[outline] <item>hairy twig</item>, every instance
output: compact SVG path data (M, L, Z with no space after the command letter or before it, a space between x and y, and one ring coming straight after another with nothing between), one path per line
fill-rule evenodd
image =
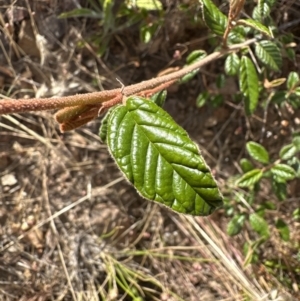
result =
M56 120L60 123L60 130L63 132L72 130L83 125L97 117L102 111L122 102L123 96L128 97L132 95L138 95L148 97L159 91L165 89L187 74L202 67L207 64L231 52L236 51L253 43L257 39L252 39L239 44L224 48L209 55L200 61L185 67L180 70L161 76L135 84L117 89L107 90L99 92L80 94L70 96L54 98L18 99L20 100L6 99L0 100L0 114L6 114L33 111L38 111L54 109L59 109L55 116Z
M11 99L4 99L0 100L0 114L6 114L22 112L47 110L86 105L97 105L114 99L118 94L122 94L126 96L134 95L144 91L153 89L168 82L176 81L185 75L229 53L248 46L256 41L256 39L251 39L242 43L230 46L215 52L209 55L202 60L173 73L158 77L125 87L122 92L121 88L90 93L73 95L64 97L52 98L17 99L19 100Z

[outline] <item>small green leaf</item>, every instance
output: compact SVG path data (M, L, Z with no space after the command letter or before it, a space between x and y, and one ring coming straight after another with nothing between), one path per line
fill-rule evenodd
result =
M285 49L286 54L289 60L292 60L290 61L295 62L296 53L294 49L292 48L289 48Z
M246 173L240 178L237 181L237 185L240 187L250 187L257 183L262 177L263 173L260 169L254 169Z
M246 146L247 151L252 158L257 161L264 164L268 164L269 162L269 155L267 151L263 146L258 143L251 141L247 143Z
M299 77L298 73L294 72L290 72L287 80L287 86L288 90L292 90L293 89L298 85L299 85Z
M215 181L210 171L201 155L197 145L192 141L184 130L161 108L151 101L137 96L132 96L127 99L126 104L115 108L109 117L108 124L107 143L111 154L119 167L126 177L135 187L141 195L147 199L163 204L178 212L197 216L210 214L218 207L222 205L222 198Z
M229 45L235 44L238 43L243 43L241 42L245 41L247 35L246 34L246 28L242 26L235 26L230 32L228 36L227 43Z
M195 50L188 56L186 60L187 64L184 66L187 66L197 62L201 60L207 56L207 53L203 50ZM197 69L187 74L181 78L180 83L185 83L189 81L198 73L199 69Z
M209 97L209 93L206 91L201 93L200 93L197 98L196 100L196 104L198 108L199 108L203 107L206 103L206 102Z
M264 218L255 213L252 213L249 217L249 221L251 226L253 230L259 234L261 236L267 238L270 236L268 224Z
M261 206L263 208L261 209L276 210L276 206L273 202L269 201L265 201L267 202L263 202Z
M284 164L277 164L271 168L271 170L272 174L286 181L294 179L296 175L294 169L288 165Z
M271 9L274 5L274 4L279 0L261 0L258 2L265 2Z
M203 20L206 24L210 30L212 30L215 34L219 35L223 35L227 25L227 18L214 4L211 0L199 0L202 5L202 16Z
M260 61L272 69L276 71L279 71L281 67L282 63L282 58L280 50L276 44L270 41L265 40L259 42L255 44L255 51L256 55Z
M283 160L287 160L293 157L297 153L297 149L295 145L293 144L289 144L281 148L280 152L279 154L281 159Z
M243 172L246 173L249 171L253 170L254 168L253 164L247 159L246 158L242 158L240 161L240 165L242 169Z
M113 107L109 109L103 118L101 122L101 124L99 130L99 136L102 143L106 143L107 134L108 126L108 120L111 113L114 109L116 107Z
M265 17L265 16L270 14L270 7L266 0L259 0L257 6L260 16Z
M227 226L227 234L230 236L234 236L240 233L243 227L245 220L245 215L236 215L230 220Z
M245 107L247 114L252 114L255 110L257 106L258 102L259 92L259 85L257 73L255 68L252 62L248 57L244 56L243 56L241 61L240 72L239 80L240 88L245 98Z
M150 29L148 25L147 25L140 27L140 37L142 42L146 44L150 42L152 38L153 33L153 29L152 31L150 26Z
M216 79L216 85L218 89L222 89L225 86L226 82L226 78L224 74L222 73L218 75Z
M290 233L288 225L281 219L278 219L275 225L278 230L281 237L284 241L289 241L290 239Z
M165 90L161 90L163 91L160 91L152 95L150 99L152 101L157 105L160 107L163 107L167 96L167 91Z
M287 195L286 182L282 183L275 181L278 180L274 177L273 176L272 184L272 188L279 201L283 201L286 200Z
M223 95L219 94L215 95L213 95L210 99L210 104L213 106L211 107L217 108L223 104L224 100Z
M294 92L294 94L298 97L300 97L300 87L296 87L298 88L295 88L293 92Z
M300 151L300 136L295 136L292 141L293 145L296 147L297 151Z
M203 50L195 50L190 53L186 59L186 65L190 65L196 62L202 60L205 56L206 58L207 53Z
M225 61L225 73L228 75L232 76L237 75L239 68L240 64L240 60L237 54L236 53L232 53L228 55Z
M270 12L270 6L264 1L262 0L258 2L258 4L254 9L252 15L253 19L254 19L258 21L262 21L267 17L269 16Z
M248 26L262 33L263 34L267 35L268 37L272 37L270 30L265 26L258 21L256 21L252 19L240 19L238 22L239 25L242 24L246 26Z
M292 214L293 215L293 219L298 220L300 220L300 208L298 208L294 210Z

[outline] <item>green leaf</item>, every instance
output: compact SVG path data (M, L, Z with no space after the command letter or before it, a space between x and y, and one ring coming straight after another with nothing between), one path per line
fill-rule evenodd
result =
M236 215L230 220L227 226L227 234L230 236L234 236L240 233L243 227L245 220L245 215Z
M219 94L215 95L213 95L210 99L210 104L213 106L211 107L217 108L221 106L223 104L224 100L223 95Z
M147 25L140 27L140 37L142 42L146 44L150 42L152 37L153 32L154 31L150 29L148 25Z
M150 99L152 101L157 105L160 107L163 107L167 96L167 91L165 90L161 90L163 91L160 91L152 95Z
M263 0L259 0L257 6L259 13L262 17L266 17L264 16L269 15L270 11L270 6L268 2L269 1Z
M239 68L240 64L240 60L237 54L236 53L232 53L228 55L225 61L225 73L228 75L232 76L237 75Z
M196 50L194 51L193 51L187 56L186 61L186 65L190 65L204 58L205 56L206 58L207 53L203 50Z
M265 26L259 22L252 19L241 19L237 22L240 26L240 24L251 27L252 28L262 33L263 34L267 35L268 37L272 37L270 30Z
M297 151L300 151L300 136L295 136L292 141L293 145L296 147Z
M276 44L270 41L265 40L257 43L256 43L255 47L255 51L256 55L260 61L272 69L276 71L279 71L281 67L282 63L282 58L280 50Z
M264 164L268 164L269 162L269 155L267 151L263 146L258 143L251 141L247 143L246 146L247 151L252 158L257 161Z
M272 188L279 201L284 201L286 199L287 195L286 183L282 183L275 181L278 180L274 177L273 176L272 184Z
M165 205L178 212L194 215L209 215L218 207L222 205L222 197L218 189L217 185L196 144L189 138L187 133L162 109L154 103L144 98L134 96L128 98L125 105L115 108L109 118L107 138L108 147L115 161L125 176L135 187L141 195L147 199L155 201Z
M273 102L277 104L280 104L286 100L287 92L285 91L276 91L273 96L271 100Z
M221 89L225 87L226 81L226 76L222 73L218 75L216 79L216 85L218 89Z
M203 50L195 50L187 57L186 62L188 64L184 65L187 66L195 63L201 60L207 56L207 53ZM198 73L199 69L197 69L187 74L181 78L180 83L185 83L189 81Z
M262 203L261 208L264 209L272 210L276 210L276 206L273 202L269 201L266 201ZM260 210L259 208L258 210Z
M241 43L244 41L245 41L247 35L246 32L246 28L242 26L237 26L233 28L230 32L228 36L227 43L229 45L231 45L237 43Z
M245 98L245 107L247 114L252 114L255 110L257 106L258 102L259 92L259 86L257 73L255 68L252 62L248 57L244 56L241 58L240 75L239 80L240 88Z
M243 172L245 173L254 169L254 167L252 163L247 159L246 158L242 158L240 161L240 165L242 169Z
M262 177L263 173L260 169L254 169L246 173L240 178L237 181L237 185L240 187L250 187L257 183Z
M284 164L277 164L271 168L271 170L272 174L286 181L294 179L296 175L294 169L288 165Z
M293 214L293 219L298 220L300 220L300 208L297 208L293 211L292 216Z
M300 87L298 87L294 89L293 93L298 97L300 97Z
M254 9L252 15L253 19L257 20L258 21L262 21L267 17L269 16L270 12L270 6L264 0L260 0L258 4Z
M281 148L280 152L279 154L281 159L283 160L287 160L293 157L297 153L297 149L295 145L293 144L289 144Z
M108 126L108 120L111 113L115 108L115 107L111 108L110 108L105 115L102 120L101 123L99 130L99 136L102 143L106 143L107 134Z
M227 25L227 18L214 4L211 0L199 0L202 5L202 16L203 20L206 24L210 30L211 30L216 34L221 36L223 35Z
M299 83L299 77L298 73L294 72L290 72L287 80L287 86L288 90L291 90L295 88Z
M274 5L278 0L260 0L260 2L263 2L266 3L271 9Z
M265 219L257 214L256 213L252 213L251 215L250 213L249 220L250 224L253 230L259 234L261 236L267 238L270 236L269 229L268 225Z
M206 103L206 101L209 97L209 93L206 91L201 93L200 93L197 98L196 100L196 104L198 108L199 108L203 107Z
M289 60L293 61L294 63L295 61L296 53L294 49L292 48L289 48L285 49L286 54Z
M282 240L287 241L291 240L290 239L290 233L288 225L281 219L279 219L277 220L275 225L278 230L280 235L282 239Z

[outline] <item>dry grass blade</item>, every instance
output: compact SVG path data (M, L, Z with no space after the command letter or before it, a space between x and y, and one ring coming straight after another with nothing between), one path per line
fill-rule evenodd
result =
M221 228L215 229L211 228L211 225L208 218L200 219L196 219L192 217L181 217L182 221L187 225L188 223L191 234L194 233L194 237L200 245L203 245L201 238L204 238L207 242L209 246L207 250L211 257L216 257L219 261L222 266L219 266L220 270L220 274L226 273L226 277L230 277L241 290L246 292L249 297L254 300L264 300L265 296L267 295L261 288L257 289L245 274L242 269L238 267L236 262L232 260L232 257L224 252L224 248L219 245L222 241L221 237L216 237L215 233L222 232Z

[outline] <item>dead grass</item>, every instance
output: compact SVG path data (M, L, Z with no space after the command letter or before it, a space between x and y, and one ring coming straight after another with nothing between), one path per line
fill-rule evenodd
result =
M244 267L243 243L250 240L252 233L246 229L241 235L230 239L226 234L226 218L221 210L207 218L184 217L140 198L132 187L123 179L98 136L99 119L73 132L61 135L50 111L32 114L1 116L0 124L0 300L191 300L277 300L275 294L283 300L298 300L296 286L300 276L296 274L297 261L295 253L299 247L299 224L291 220L290 212L299 204L298 182L290 185L290 199L282 203L279 214L289 223L292 233L292 242L283 245L274 231L271 241L261 251L261 259L281 258L288 267L289 279L295 282L294 290L284 286L272 269L268 272L261 262ZM170 19L149 46L141 45L135 28L118 33L111 39L109 51L103 59L97 57L97 48L88 40L99 28L96 21L85 19L59 20L58 13L74 8L75 1L27 1L1 1L0 6L0 81L1 97L58 96L120 86L115 77L119 77L125 85L152 77L161 70L168 67L178 43L190 50L202 47L212 51L206 44L206 32L195 29L176 8L176 0L167 7ZM171 88L166 108L181 125L185 127L202 147L205 156L224 189L228 189L227 179L238 172L235 164L243 154L246 139L259 137L263 119L260 112L246 124L242 109L229 102L217 110L195 109L195 98L201 89L208 88L213 92L217 66L210 66L189 86ZM266 142L275 154L288 138L289 128L283 129L280 122L283 118L294 124L295 115L269 109L270 124L266 125L277 137ZM19 16L12 20L6 13L15 6L23 8L13 11ZM285 11L297 8L297 2L290 2ZM237 89L236 82L229 82L232 93ZM267 200L269 192L267 188L262 198ZM83 38L85 47L78 47ZM292 202L292 198L298 198L298 203ZM5 25L10 19L12 27ZM285 275L279 267L277 271Z

